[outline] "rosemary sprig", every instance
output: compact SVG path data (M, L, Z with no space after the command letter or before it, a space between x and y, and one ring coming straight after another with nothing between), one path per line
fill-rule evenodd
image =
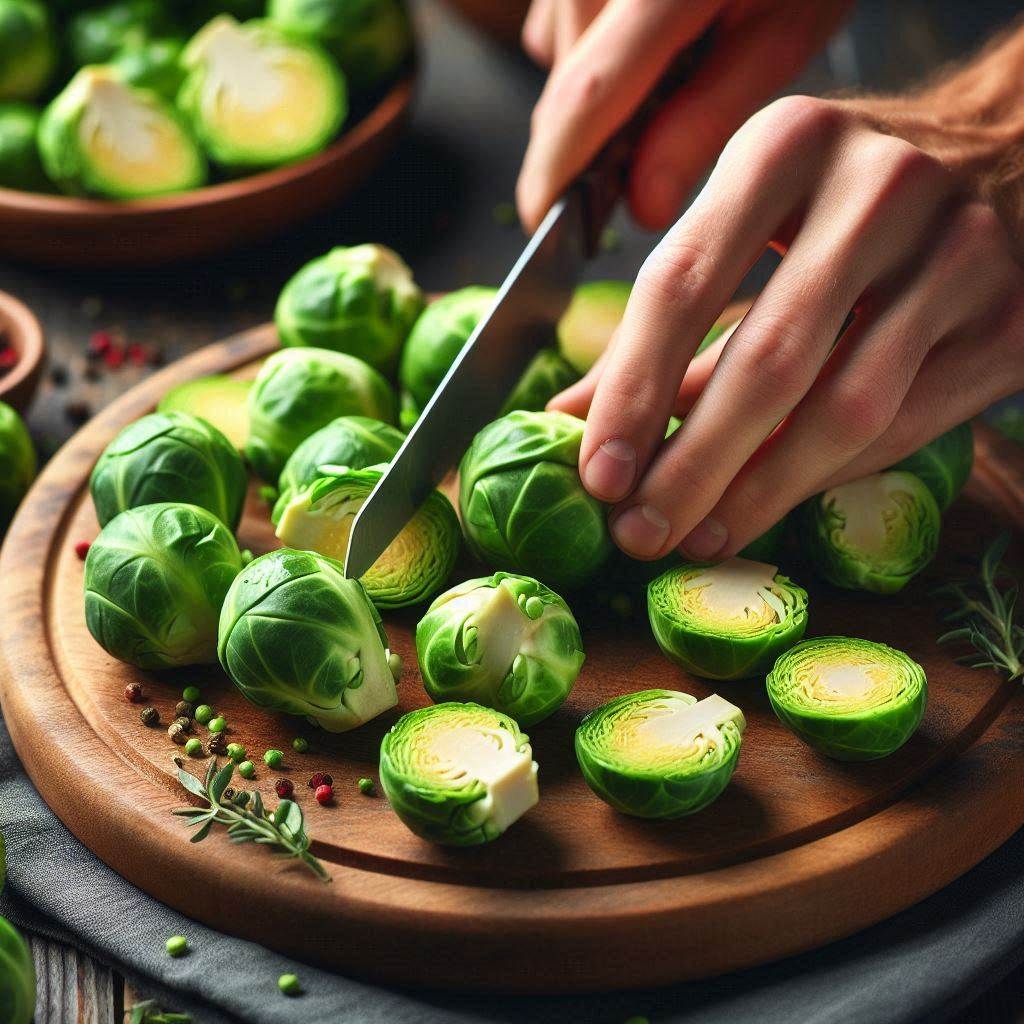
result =
M938 643L970 643L976 651L956 659L975 668L990 668L1006 674L1011 681L1024 676L1024 628L1017 616L1018 583L1001 563L1011 539L1008 531L998 536L984 553L976 577L951 582L938 588L935 592L956 602L951 611L943 617L943 621L960 624L938 638Z
M136 1003L125 1011L125 1018L126 1024L191 1024L192 1018L190 1014L164 1012L154 999L145 1001Z
M290 800L281 800L273 812L265 808L258 792L247 793L244 804L237 797L226 799L224 795L234 774L235 766L230 760L219 770L215 758L211 760L204 782L186 771L180 758L175 758L180 783L190 793L207 803L207 808L190 806L177 809L171 813L187 818L186 826L199 829L191 838L192 843L203 841L207 837L215 824L225 825L233 843L252 842L273 847L280 856L299 860L324 882L331 880L323 865L309 852L310 839L305 830L303 814L298 804Z

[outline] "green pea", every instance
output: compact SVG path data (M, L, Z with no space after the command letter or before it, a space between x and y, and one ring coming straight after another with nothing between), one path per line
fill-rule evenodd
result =
M275 749L268 749L263 756L264 763L269 767L275 769L279 768L282 764L284 759L284 755L282 751Z
M376 791L375 783L371 778L359 778L358 787L361 793L368 796L374 795Z
M199 687L193 685L184 688L182 695L183 700L196 705L202 695Z
M226 718L219 716L209 721L208 726L209 731L215 733L222 732L226 727Z
M278 986L281 992L288 996L298 996L301 992L301 986L298 977L293 974L282 974L278 980Z
M203 746L201 741L197 738L190 738L185 745L185 753L191 757L198 757L203 755Z
M299 753L303 753L307 752L309 748L309 741L303 737L298 737L293 740L292 745L294 750Z
M247 753L245 746L239 743L230 743L227 747L227 756L237 764L245 759Z
M206 704L202 704L195 707L194 716L195 720L204 725L210 722L214 715L214 709L210 706Z
M170 937L166 942L166 949L168 954L172 957L177 958L182 956L188 951L188 943L186 937L179 935Z
M241 776L245 778L250 779L254 777L256 772L255 766L251 760L243 760L238 766L238 771Z

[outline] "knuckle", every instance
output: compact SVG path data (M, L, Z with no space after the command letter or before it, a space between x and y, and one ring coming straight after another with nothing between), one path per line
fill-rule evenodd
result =
M828 100L806 95L792 95L776 99L752 117L747 123L751 130L767 135L784 148L823 144L832 140L846 125L849 115L838 105Z
M567 66L565 71L556 70L553 74L547 100L551 108L556 111L589 111L599 105L606 90L606 77L595 68L581 65L579 66Z
M866 181L874 182L874 194L884 200L900 198L909 190L934 189L950 179L947 171L938 159L908 141L891 136L872 134L867 141L861 143L857 164Z
M640 291L659 307L666 308L669 313L692 313L694 306L700 303L711 287L714 260L707 247L695 239L692 234L671 232L657 247L644 263L637 280Z
M860 450L882 435L891 423L899 407L899 400L894 400L893 389L880 381L866 377L855 381L838 383L832 405L834 429L840 446Z
M659 397L659 380L653 373L643 368L623 365L606 371L602 377L596 392L595 401L611 411L617 421L631 426L648 421Z
M761 392L773 400L786 400L802 394L808 382L808 366L812 364L815 346L811 332L797 321L777 314L758 316L749 326L745 323L730 340L736 357L741 359L746 363Z

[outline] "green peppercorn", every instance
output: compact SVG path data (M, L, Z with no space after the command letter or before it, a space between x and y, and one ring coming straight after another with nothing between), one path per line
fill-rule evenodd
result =
M252 761L248 760L243 760L238 766L238 772L243 778L250 779L254 777L256 773L255 767Z
M202 704L195 707L193 716L200 724L205 725L209 723L214 716L214 709L210 706L206 704Z
M301 992L301 986L298 977L293 974L282 974L278 980L278 986L281 992L288 996L298 996Z
M188 946L187 940L184 936L178 935L170 937L166 942L166 949L168 954L172 957L177 958L182 956L187 952Z
M372 779L364 777L359 779L358 784L358 788L363 795L370 796L375 795L376 789L374 781Z
M185 742L185 753L191 757L202 757L204 753L202 741L194 737Z
M308 751L309 747L309 743L307 739L303 737L298 737L293 740L292 745L294 750L299 753L304 753Z
M149 726L154 726L159 724L160 718L158 710L154 707L145 707L140 713L140 718L144 725Z
M200 700L201 694L199 687L192 685L185 688L182 693L182 698L190 703L195 704Z
M225 717L219 716L210 721L207 726L210 732L218 733L224 731L227 725Z
M284 755L282 751L275 749L268 749L263 756L264 763L269 767L273 769L279 768L282 764L284 759Z
M244 760L246 756L246 750L245 746L239 743L231 743L227 745L227 754L230 760L238 763Z

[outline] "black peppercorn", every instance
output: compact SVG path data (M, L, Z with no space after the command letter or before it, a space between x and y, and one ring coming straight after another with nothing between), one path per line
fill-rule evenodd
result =
M192 720L187 717L179 716L174 719L174 724L180 725L182 729L185 733L190 733L192 730Z
M178 721L174 721L167 731L168 736L174 744L183 745L186 741L186 733Z
M223 732L219 733L214 733L210 734L207 744L207 750L210 756L217 756L225 754L227 750L227 741Z
M232 801L235 795L235 791L233 787L227 787L224 791L222 795L224 801Z
M160 718L158 710L153 707L146 707L141 711L140 716L142 723L148 726L154 726L159 724Z
M188 701L182 700L177 703L175 707L175 714L176 718L184 718L191 719L194 714L194 705Z

